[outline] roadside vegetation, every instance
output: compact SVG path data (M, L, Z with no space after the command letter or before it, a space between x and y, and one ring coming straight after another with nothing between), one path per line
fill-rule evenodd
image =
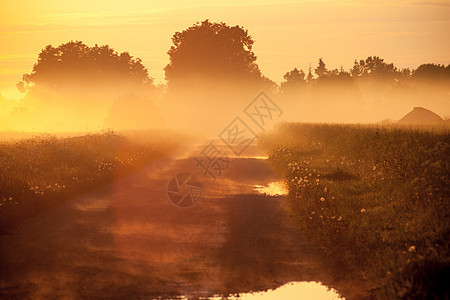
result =
M369 288L368 293L376 299L449 299L448 279L450 275L449 241L450 233L449 173L450 167L450 136L447 129L350 125L333 125L284 123L260 139L260 146L268 152L271 165L284 176L289 192L289 198L301 229L312 240L320 246L331 261L338 261L341 272L347 272L347 277L364 280Z
M50 135L17 140L0 141L0 234L8 233L12 229L27 219L37 214L63 202L64 200L109 183L113 180L124 176L140 169L152 162L163 157L178 147L185 140L183 136L171 132L153 131L121 133L108 132L72 137L58 137Z

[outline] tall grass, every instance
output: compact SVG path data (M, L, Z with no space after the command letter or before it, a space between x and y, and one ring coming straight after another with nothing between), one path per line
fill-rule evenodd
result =
M116 178L130 173L163 156L176 148L182 140L182 136L171 133L146 133L122 135L111 132L66 138L50 136L44 136L8 142L0 142L0 234L4 234L28 218L60 203L64 200L96 187L106 184Z
M339 260L351 276L357 276L369 283L371 296L381 299L434 299L449 299L448 279L450 274L449 242L450 232L449 173L450 167L450 134L445 129L437 131L408 128L343 125L283 124L260 139L260 145L268 152L271 163L284 177L289 188L289 196L301 227L331 258Z

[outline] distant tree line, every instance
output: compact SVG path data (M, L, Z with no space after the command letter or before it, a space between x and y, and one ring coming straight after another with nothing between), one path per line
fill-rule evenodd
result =
M80 41L71 41L55 47L48 44L40 53L31 73L25 74L16 87L25 94L23 108L16 110L14 118L26 120L33 114L24 107L36 99L40 99L34 107L45 109L40 107L60 105L63 110L77 110L81 120L89 112L93 118L108 107L110 113L106 119L113 123L134 124L140 123L149 124L148 117L141 111L159 110L152 102L156 99L180 101L187 99L210 104L232 101L246 101L260 90L279 95L290 100L301 94L297 99L318 103L340 99L361 107L361 98L370 99L371 103L375 103L387 95L393 99L400 94L411 99L419 96L406 82L421 82L444 85L444 89L435 89L440 98L447 97L450 78L450 66L428 63L420 65L417 69L399 68L377 56L370 56L365 59L355 60L352 69L346 70L342 67L333 69L329 68L321 57L316 66L305 71L295 68L285 73L281 83L277 84L262 73L257 63L257 57L253 50L254 40L242 26L230 26L205 20L174 34L172 38L173 44L168 51L169 62L164 70L167 84L156 86L147 69L139 58L135 58L127 52L119 53L107 45L100 45L89 46ZM71 108L64 107L64 101L71 103ZM94 111L95 105L100 103L98 110ZM85 109L86 104L90 105L90 110ZM157 116L152 116L154 120L159 120ZM247 95L238 95L245 91ZM186 91L191 88L191 95ZM74 106L79 102L79 107Z
M261 72L256 62L257 57L252 49L254 42L252 38L244 28L239 26L230 27L224 23L215 23L205 20L194 25L180 32L176 32L172 38L173 45L168 52L170 62L165 68L165 78L169 87L174 87L184 82L191 84L191 78L224 81L229 80L250 83L260 83L266 87L276 88L275 83L264 76ZM114 84L131 83L135 86L153 85L153 80L139 58L133 58L128 52L118 53L107 45L90 47L79 41L71 41L55 48L50 45L43 49L39 55L38 60L30 74L25 74L22 81L18 83L19 90L23 91L34 85L41 85L58 89L68 84L85 86L86 85L110 83ZM370 79L394 81L409 79L446 80L450 79L450 66L430 63L420 65L417 69L399 68L377 56L371 56L363 60L355 60L352 68L347 71L342 68L338 69L328 69L322 58L319 59L317 66L313 71L310 67L307 75L303 70L295 68L284 75L282 84L278 87L280 92L301 87L308 83L316 81L344 81L350 78L357 79Z
M377 56L370 56L363 60L355 60L352 68L348 72L341 67L340 69L327 69L326 65L322 58L319 59L317 67L314 70L316 77L313 77L311 67L307 76L303 70L295 68L291 71L287 72L283 77L284 81L280 84L280 91L283 92L299 89L309 83L320 81L342 81L355 79L358 80L378 80L390 82L399 82L411 79L426 80L439 82L443 80L450 80L450 64L446 66L440 64L428 63L420 65L417 69L413 70L406 68L396 68L393 63L387 63L381 58Z

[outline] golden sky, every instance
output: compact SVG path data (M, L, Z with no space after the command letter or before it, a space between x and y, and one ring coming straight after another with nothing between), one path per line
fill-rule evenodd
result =
M283 1L261 0L195 1L167 0L161 1L130 0L117 2L103 0L97 1L80 0L76 1L46 0L0 0L0 93L9 98L19 97L14 85L21 79L22 74L30 72L42 48L49 44L56 46L71 40L80 40L91 46L95 44L107 44L119 51L128 51L133 56L142 58L143 62L156 82L164 82L163 68L168 62L167 51L171 45L171 37L175 31L183 30L194 23L208 18L213 21L223 21L230 25L243 25L255 40L254 50L258 58L258 63L263 73L276 82L280 82L284 73L296 67L306 70L310 62L314 68L321 56L329 68L350 68L354 60L376 55L397 66L415 68L422 63L431 62L445 64L450 64L450 2L438 0L433 1L349 1Z

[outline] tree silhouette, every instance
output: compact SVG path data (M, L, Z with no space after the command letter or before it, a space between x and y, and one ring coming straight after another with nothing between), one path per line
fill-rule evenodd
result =
M311 65L310 63L308 74L306 78L306 80L308 83L312 82L314 78L311 71L312 69Z
M56 47L49 45L39 54L38 61L34 66L31 73L23 75L23 81L18 83L17 88L23 92L28 87L35 85L44 86L51 89L61 89L67 87L86 87L105 84L116 87L126 85L141 86L148 84L152 85L152 80L148 75L147 69L143 65L139 58L135 59L127 52L119 53L115 51L107 45L90 47L84 44L80 41L71 41Z
M350 73L352 77L358 77L363 75L365 71L364 64L365 66L365 61L361 59L359 63L355 58L354 65L351 70Z
M394 67L393 63L389 64L385 63L384 60L377 56L372 56L374 57L368 57L365 62L365 65L368 73L372 76L377 77L381 77L388 76L395 73L398 70Z
M90 47L79 41L71 41L56 47L49 45L42 50L30 74L23 75L23 81L16 84L19 90L26 93L20 104L20 108L10 115L23 123L32 123L34 128L46 129L56 127L60 130L98 129L103 127L105 118L113 101L121 95L132 92L141 95L145 95L151 98L156 94L156 89L140 59L132 57L128 52L118 53L107 45ZM152 116L154 107L150 105L143 105L138 101L130 101L127 111L135 112L141 110ZM125 111L123 103L119 101L113 108L121 107ZM113 111L113 117L118 115L117 111Z
M299 70L295 68L291 71L286 73L283 77L285 81L281 83L281 91L284 92L299 90L306 82L305 79L305 74L303 70Z
M315 70L316 75L319 77L321 77L327 74L328 73L328 69L327 71L326 66L321 57L319 60L318 66Z
M170 58L170 62L165 68L165 76L170 87L191 78L197 78L219 80L233 80L238 81L243 80L256 81L264 79L256 63L256 55L253 53L252 48L254 42L252 38L245 29L239 26L230 27L224 23L214 23L206 20L190 27L180 32L176 32L172 38L173 45L168 52Z
M360 60L359 63L355 59L354 65L351 71L352 76L355 77L362 76L366 77L368 76L373 78L384 79L390 79L396 76L401 75L401 72L395 67L393 63L385 63L383 59L377 56L370 56L364 60Z
M450 66L449 64L446 68L444 65L428 63L429 64L423 64L418 67L413 73L413 77L415 78L424 79L436 80L437 79L450 79Z

